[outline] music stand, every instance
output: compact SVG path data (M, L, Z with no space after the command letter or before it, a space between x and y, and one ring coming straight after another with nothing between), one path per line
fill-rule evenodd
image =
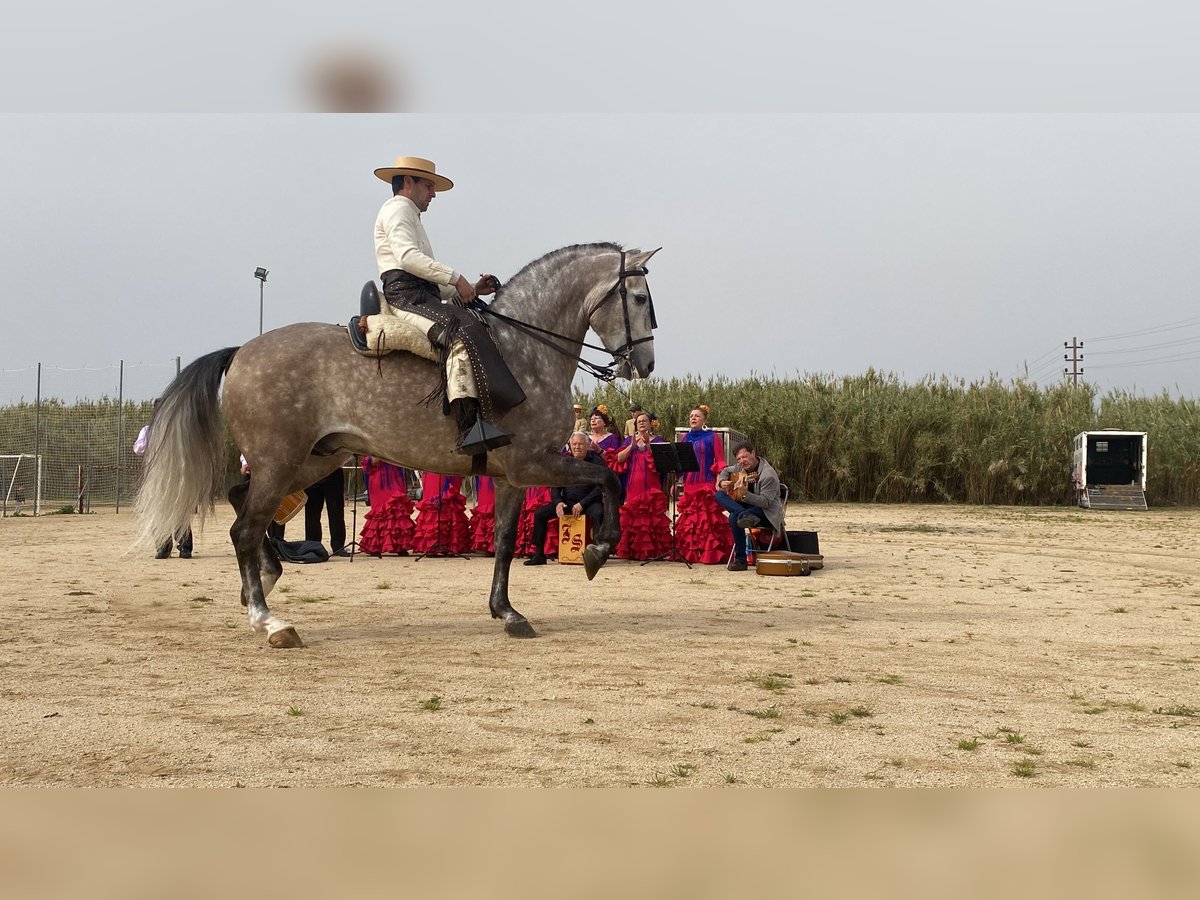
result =
M435 517L435 526L436 540L428 549L417 556L414 561L420 561L429 555L440 558L448 558L452 557L466 559L466 554L452 552L449 546L444 542L440 526L444 496L440 487L438 497L436 498ZM444 478L448 478L453 476L440 475Z
M700 465L693 446L690 442L683 441L675 443L664 442L649 444L654 463L658 472L671 476L700 470ZM671 514L671 546L668 551L642 563L644 565L651 561L674 560L682 561L690 570L693 566L682 554L677 547L675 531L676 517L674 477L669 477Z
M350 535L351 539L343 546L342 550L349 550L348 554L342 553L343 556L348 555L352 563L359 546L357 528L357 501L358 491L354 490L352 494L352 518ZM361 466L359 454L354 454L354 469L356 476L361 474ZM365 488L365 478L363 482Z

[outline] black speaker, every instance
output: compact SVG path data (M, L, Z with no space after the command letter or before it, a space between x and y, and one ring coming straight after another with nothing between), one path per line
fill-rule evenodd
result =
M793 552L812 554L820 554L818 533L814 531L795 531L787 530L788 544Z

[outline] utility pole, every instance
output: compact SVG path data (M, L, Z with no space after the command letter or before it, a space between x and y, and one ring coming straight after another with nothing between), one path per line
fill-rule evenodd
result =
M1064 354L1063 358L1071 363L1071 368L1063 368L1064 375L1070 376L1073 386L1078 386L1079 382L1084 370L1079 364L1083 361L1083 355L1079 351L1083 349L1083 344L1073 337L1070 343L1064 342L1063 347L1071 350L1071 354Z

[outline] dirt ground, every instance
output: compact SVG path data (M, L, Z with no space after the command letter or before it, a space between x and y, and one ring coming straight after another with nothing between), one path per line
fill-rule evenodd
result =
M768 577L676 563L611 562L589 583L580 566L513 567L512 600L541 633L537 640L511 640L486 612L491 559L338 558L318 565L287 565L270 606L299 630L307 648L275 651L246 624L224 508L197 537L194 559L154 560L150 552L125 555L136 526L133 512L0 519L0 730L0 784L52 786L310 786L493 785L520 786L1167 786L1200 784L1200 594L1195 537L1200 510L1109 512L1056 509L791 504L789 527L818 531L827 567L807 577Z

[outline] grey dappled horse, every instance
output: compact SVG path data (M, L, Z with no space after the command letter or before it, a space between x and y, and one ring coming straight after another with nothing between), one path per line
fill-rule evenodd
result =
M283 570L264 533L283 497L325 478L351 453L366 454L408 467L454 475L470 475L471 458L453 453L458 430L454 418L442 416L440 404L422 404L439 377L435 363L398 351L376 360L353 351L344 326L302 322L268 332L239 347L216 351L194 361L168 387L153 418L138 504L141 520L139 540L158 542L185 529L198 506L203 518L226 479L225 423L251 467L251 480L228 491L237 515L230 531L242 579L241 599L252 627L276 647L304 646L294 628L271 613L265 601ZM654 370L653 313L644 267L655 251L627 251L607 243L563 247L527 265L496 295L487 318L500 351L528 397L495 423L513 435L513 444L488 453L486 472L495 478L495 560L489 607L511 636L532 637L537 632L509 602L508 585L523 488L538 485L600 484L607 514L583 557L589 580L619 543L618 478L607 468L560 453L571 424L571 382L588 328L598 335L625 377L646 377Z

